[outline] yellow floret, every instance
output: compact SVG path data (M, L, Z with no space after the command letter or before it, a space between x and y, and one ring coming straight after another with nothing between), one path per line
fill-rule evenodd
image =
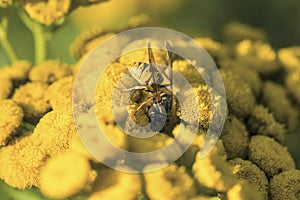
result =
M62 0L64 1L58 0L38 1L30 0L32 1L25 1L24 8L32 19L34 19L43 24L49 25L55 22L65 16L68 12L71 4L71 0Z
M12 97L13 100L19 105L23 108L25 114L25 118L30 120L34 120L40 117L48 111L50 110L50 105L46 101L45 97L48 86L46 83L36 82L29 82L26 84L21 86L17 89L15 91Z
M262 105L258 105L254 107L250 116L248 119L247 124L249 131L254 134L265 135L273 138L280 143L283 144L285 143L285 138L286 130L283 125L277 122L274 117L272 113L269 113L268 109L262 106Z
M238 62L239 61L229 59L225 59L225 60L220 61L220 65L222 69L224 69L232 71L232 73L237 74L238 74L243 81L244 81L250 86L253 93L257 98L260 95L262 87L262 81L259 75L256 71L245 67Z
M273 82L267 81L269 82L266 82L263 88L262 97L262 102L269 108L272 113L274 113L274 116L278 122L285 124L286 128L288 129L290 133L294 132L297 129L299 121L299 113L296 108L292 104L290 100L287 92L285 88L282 86Z
M233 116L229 116L225 123L221 136L228 159L237 158L237 157L245 159L247 157L249 141L249 135L247 130L244 124L237 119L237 118Z
M17 105L14 101L10 100L0 100L0 146L5 145L10 136L11 136L18 133L18 127L19 129L22 123L24 114L22 108Z
M294 97L298 104L300 104L300 92L299 88L300 82L300 70L296 70L296 71L289 73L286 78L286 83L287 89L292 96Z
M97 161L92 154L91 155L83 144L78 134L75 134L73 138L71 139L69 143L69 147L70 151L72 151L76 153L81 155L81 156L85 157L90 160L97 162Z
M250 161L246 160L243 160L239 158L238 158L228 161L230 170L233 175L239 179L246 180L249 182L252 187L259 191L266 200L268 199L268 180L264 172L257 166Z
M13 4L14 0L0 0L0 8L5 8Z
M263 200L264 198L258 191L250 186L248 182L240 181L239 182L227 191L227 198L225 199L232 200Z
M196 85L202 84L206 83L205 82L201 75L197 70L192 64L192 63L186 60L175 60L173 63L173 70L179 73L185 77L189 83Z
M212 150L206 157L202 159L197 155L192 169L195 180L199 183L199 186L213 189L219 192L224 192L228 190L236 181L230 173L228 166L226 162L226 154L221 140L219 140L215 147Z
M73 119L73 117L71 113L64 113L60 111L51 111L42 117L41 119L34 130L34 135L42 141L43 145L42 147L47 154L51 155L55 155L64 151L69 147L69 142L76 132L75 125Z
M196 195L196 188L192 179L186 172L184 167L179 167L173 164L172 165L154 172L144 173L146 188L146 192L150 199L154 199L169 200L178 199L187 200L191 198Z
M270 188L271 198L274 200L281 200L285 199L292 200L299 200L300 198L300 170L291 170L282 173L273 177L270 182Z
M47 196L51 198L66 198L75 194L82 190L85 186L89 178L90 166L89 161L84 157L71 151L67 151L63 153L53 157L48 160L41 170L40 177L40 182L39 187L42 193Z
M119 80L127 69L128 68L123 65L118 63L112 63L106 70L103 74L98 82L98 83L95 95L95 109L97 114L98 112L101 116L101 113L106 112L107 114L107 110L111 110L112 104L111 100L113 91L115 89L117 81ZM120 93L121 97L123 96Z
M17 81L22 82L20 81L25 81L28 77L29 70L31 69L31 63L27 61L18 61L13 64L13 65L1 68L0 71L0 77L4 77L3 76L10 79L11 80L15 82Z
M271 73L276 71L280 68L276 60L276 54L269 44L264 43L260 42L253 42L249 40L245 40L237 44L236 49L237 59L240 64L244 66L254 70L260 73L265 74Z
M131 17L128 21L128 22L129 27L133 27L131 28L142 26L140 25L144 25L150 21L149 15L142 13L142 14L135 16Z
M141 191L141 182L140 178L138 174L131 174L118 171L113 170L115 169L106 168L102 167L104 168L100 168L97 180L96 180L94 188L92 192L88 198L88 200L97 200L101 199L106 200L117 199L128 200L137 199L139 194Z
M58 60L48 60L50 61L45 61L45 62L34 67L29 73L29 79L34 82L42 82L50 84L66 76L68 76L72 74L72 69L68 65L63 63Z
M0 164L1 162L0 171L0 178L4 180L8 185L21 189L29 188L33 186L38 186L40 168L43 166L47 158L47 156L41 147L42 145L42 141L35 137L31 134L22 138L18 140L12 145L4 147L0 151Z
M280 61L285 69L286 70L292 72L290 71L298 70L300 67L300 57L299 59L300 53L300 46L291 46L293 47L288 47L280 49L278 52L278 56Z
M212 121L212 119L221 121L222 120L216 116L222 116L222 112L220 102L221 97L218 95L216 91L206 85L200 85L194 89L196 95L196 99L199 106L199 125L205 129L208 129ZM221 122L216 122L217 125L222 124Z
M99 27L95 27L91 29L80 34L74 41L71 45L70 50L71 55L75 58L79 58L88 53L99 44L110 37L114 35L114 33L109 33L104 31L103 28Z
M295 164L291 156L285 147L282 146L273 139L266 136L262 136L256 135L258 136L252 136L249 146L249 160L250 160L260 167L269 177L271 177L280 173L284 171L290 170L295 168Z
M266 38L266 33L262 30L245 24L237 22L232 22L228 24L227 24L224 29L224 37L226 41L231 42L238 42L245 39L256 40L260 40L264 41Z
M53 110L64 111L72 111L72 100L74 81L74 77L72 76L68 76L70 77L66 77L54 82L52 85L51 84L46 92L45 100L49 102Z
M13 86L13 84L11 80L5 77L0 77L1 86L0 87L0 100L8 98L12 92Z
M255 99L253 94L248 84L241 79L238 74L234 74L233 72L226 70L221 70L221 73L226 92L227 104L229 109L229 113L234 115L237 117L242 119L247 117L251 112L255 103Z
M211 56L215 58L227 57L229 53L225 46L209 37L204 37L200 38L194 38L194 40L196 40Z

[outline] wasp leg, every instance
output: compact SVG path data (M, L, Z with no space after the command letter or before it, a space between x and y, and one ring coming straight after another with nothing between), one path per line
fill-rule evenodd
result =
M140 110L138 109L140 109L145 105L148 103L149 103L153 100L152 97L148 97L148 99L146 101L142 102L140 106L137 108L136 112Z

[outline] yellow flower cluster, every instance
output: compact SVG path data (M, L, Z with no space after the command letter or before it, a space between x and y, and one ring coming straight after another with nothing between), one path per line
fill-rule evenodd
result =
M59 61L48 61L33 67L24 61L2 69L0 79L6 85L1 85L0 99L0 177L10 186L22 189L37 186L43 194L51 198L66 198L78 194L84 194L89 200L106 199L202 199L221 198L233 200L240 199L297 199L299 195L299 170L295 170L295 162L284 145L286 132L296 131L299 114L295 107L300 105L299 91L296 91L300 70L281 67L276 58L276 51L264 42L265 35L258 30L238 24L241 29L227 28L227 39L233 43L223 44L208 38L198 39L213 55L217 59L226 92L228 111L221 137L207 157L200 159L199 152L207 130L212 122L212 115L219 113L218 92L206 84L201 76L195 69L192 62L176 57L173 64L174 70L182 74L192 85L195 97L199 105L200 126L192 144L180 158L169 166L151 173L131 174L114 170L102 165L98 160L85 149L77 133L72 113L72 93L77 73L81 64L91 50L100 42L114 34L105 32L101 29L96 29L81 36L73 45L74 57L82 57L73 68ZM99 123L108 138L115 146L131 152L144 153L158 150L174 141L179 130L178 121L170 119L171 126L150 138L139 139L125 134L116 124L112 110L112 95L119 80L124 77L133 62L148 62L147 49L141 49L123 55L108 67L98 82L95 93L95 111ZM145 109L137 109L148 96L147 92L139 90L130 97L131 102L124 110L128 111L128 117L134 118L135 114L144 117L135 121L141 125L150 123L146 112L149 106L145 103ZM153 49L156 62L164 64L167 59L165 51ZM281 73L280 80L286 80L286 86L271 78L271 74L283 69L288 73ZM168 115L179 120L181 116L181 107L175 103L171 106L177 108ZM133 41L127 49L143 43L148 44L146 40ZM281 65L288 65L285 57L281 56ZM35 127L30 131L25 127L30 123ZM121 89L119 96L121 102L125 96ZM126 53L126 48L121 51ZM165 93L171 92L164 89ZM230 40L234 36L236 40Z

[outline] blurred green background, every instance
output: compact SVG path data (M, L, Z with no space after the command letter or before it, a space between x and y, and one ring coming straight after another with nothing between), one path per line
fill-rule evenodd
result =
M50 41L48 47L48 58L58 58L67 62L76 62L69 56L69 46L79 32L98 25L102 26L107 29L116 29L124 27L130 17L142 13L147 13L150 17L152 26L159 26L171 28L189 35L194 36L208 35L217 40L222 40L222 30L225 24L232 21L238 21L264 29L269 36L269 42L276 48L300 44L300 28L299 24L300 14L300 0L266 0L262 1L258 0L247 0L243 1L235 0L162 0L158 1L144 0L125 0L112 0L100 4L77 9L66 18L63 26L59 27ZM33 60L33 42L31 34L19 19L14 8L9 8L10 19L9 28L9 38L19 57L23 59ZM0 65L9 64L9 60L1 47L0 52ZM89 15L85 13L94 13Z

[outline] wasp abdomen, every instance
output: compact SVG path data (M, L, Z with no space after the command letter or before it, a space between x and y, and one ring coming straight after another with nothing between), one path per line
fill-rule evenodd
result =
M167 121L167 117L168 117L165 109L162 105L155 103L150 107L148 114L149 112L150 123L150 127L153 131L158 132L162 130L165 125Z

